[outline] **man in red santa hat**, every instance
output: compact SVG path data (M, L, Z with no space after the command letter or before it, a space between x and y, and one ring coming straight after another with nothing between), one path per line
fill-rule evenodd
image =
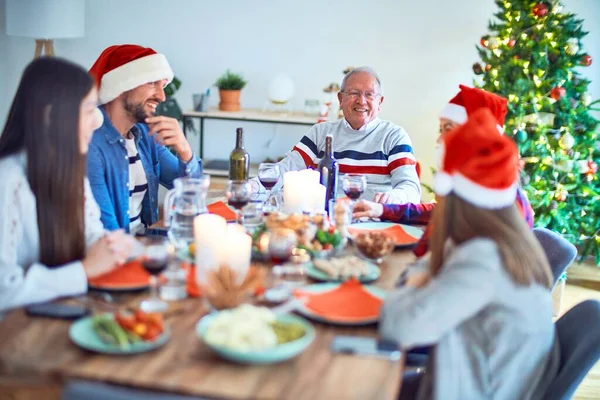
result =
M146 227L158 221L158 188L159 184L171 189L174 179L185 175L202 173L202 162L193 152L176 119L163 116L155 116L157 106L166 99L164 87L173 80L174 74L165 56L151 49L136 45L127 44L111 46L104 50L89 71L98 84L100 108L104 116L104 123L93 135L88 154L88 175L94 196L101 210L101 219L106 229L113 230L121 228L133 234L143 234ZM174 149L175 156L166 146Z

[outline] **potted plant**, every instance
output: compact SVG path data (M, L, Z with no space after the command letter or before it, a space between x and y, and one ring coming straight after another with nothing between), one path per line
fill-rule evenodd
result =
M219 109L223 111L239 111L241 107L240 104L240 98L241 90L246 86L247 82L241 74L237 74L228 70L218 78L215 84L218 88L220 98Z

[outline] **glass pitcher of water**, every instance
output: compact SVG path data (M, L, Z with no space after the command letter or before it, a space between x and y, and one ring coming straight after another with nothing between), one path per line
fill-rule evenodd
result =
M174 180L174 188L167 192L164 202L164 215L165 225L168 229L168 237L173 244L178 249L186 249L194 240L193 220L198 214L207 213L206 200L210 179L210 175L203 175L195 177L183 177Z

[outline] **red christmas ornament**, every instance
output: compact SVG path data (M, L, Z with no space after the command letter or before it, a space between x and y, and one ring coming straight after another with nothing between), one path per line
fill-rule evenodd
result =
M488 42L489 36L485 36L481 38L480 41L481 46L486 47L488 46Z
M514 39L510 39L507 44L507 45L509 48L513 48L515 46L516 42L516 40Z
M541 3L536 3L532 11L534 16L538 17L542 17L546 15L548 12L548 8L545 4Z
M566 89L560 86L556 86L558 87L553 88L550 93L551 97L556 100L559 100L566 95Z
M579 62L579 65L586 66L590 66L592 63L592 58L591 56L586 54L587 55L582 56L582 57Z
M587 173L591 175L592 175L596 174L598 170L598 166L595 162L591 161L588 161L588 168L589 168Z

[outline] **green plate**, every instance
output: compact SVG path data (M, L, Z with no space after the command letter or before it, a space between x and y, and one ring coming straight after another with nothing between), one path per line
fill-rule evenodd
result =
M395 249L408 248L414 246L419 240L423 234L423 229L418 227L413 226L404 224L400 224L392 222L386 222L370 221L368 222L360 222L354 223L349 225L348 228L354 228L364 230L381 230L398 225L403 229L406 233L414 238L414 242L408 243L396 244Z
M378 322L378 318L345 318L335 319L323 316L314 312L308 308L300 301L296 310L299 314L316 321L335 325L348 326L358 326L369 325ZM321 293L333 290L339 287L340 283L319 283L300 288L301 291L311 293ZM372 295L384 301L387 292L381 288L369 285L365 285L364 288Z
M72 324L69 330L69 337L75 344L87 350L99 353L108 354L121 355L134 354L146 352L159 348L169 340L171 333L167 328L159 337L152 341L142 341L131 345L126 350L121 347L103 342L95 332L92 326L92 317L87 317L78 320Z
M334 278L328 275L320 269L316 268L312 262L307 265L307 275L313 279L320 281L331 282L340 282L347 279L339 278ZM362 283L369 283L375 281L380 277L381 273L380 268L376 265L368 261L364 260L367 263L368 273L364 275L362 275L357 279Z
M248 351L248 352L233 350L224 347L212 345L205 340L206 333L210 325L218 313L207 315L200 320L196 326L196 332L198 337L209 347L222 357L231 361L243 364L269 364L281 362L293 358L302 352L311 344L315 337L315 329L309 322L295 315L277 315L277 321L284 323L295 323L301 325L305 331L305 335L294 341L278 345L272 348L259 351Z

